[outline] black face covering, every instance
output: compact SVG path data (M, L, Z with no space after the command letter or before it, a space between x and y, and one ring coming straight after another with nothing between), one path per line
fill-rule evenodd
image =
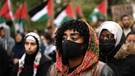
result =
M73 59L81 56L85 54L86 50L84 50L84 45L79 43L76 43L72 41L66 40L64 40L62 44L62 50L63 48L62 54L64 58L69 59Z
M99 42L100 40L99 44L99 48L101 52L107 55L111 54L112 52L115 48L115 41L116 43L115 39L111 40L106 40L100 39Z

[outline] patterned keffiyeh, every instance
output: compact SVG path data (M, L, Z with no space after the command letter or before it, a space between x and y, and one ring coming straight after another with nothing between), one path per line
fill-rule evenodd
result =
M41 54L42 53L38 52L35 58L33 65L33 70L34 68L33 72L33 76L36 76L37 72L37 67L38 69L40 61L41 57ZM24 67L25 61L24 63L26 55L27 54L24 54L19 61L19 68L17 74L17 76L20 76L20 74L22 71L22 70Z
M92 28L92 27L89 26L89 24L87 24L89 28L90 36L89 41L89 45L88 49L85 54L84 58L82 62L72 73L68 74L68 76L75 76L80 73L91 67L98 62L98 54L99 50L98 45L99 45L98 38L96 34ZM61 74L64 75L64 73L67 73L68 69L68 67L67 66L62 64L62 58L60 53L58 52L60 51L57 51L56 56L56 65L55 63L56 67Z

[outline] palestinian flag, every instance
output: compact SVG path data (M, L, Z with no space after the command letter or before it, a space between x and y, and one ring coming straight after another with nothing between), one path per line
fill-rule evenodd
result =
M76 8L75 9L77 18L80 19L84 17L83 13L80 6L76 6Z
M55 18L54 23L57 27L64 22L66 22L67 21L75 18L75 15L70 4L69 4L61 10L58 14L56 14Z
M16 32L17 31L23 33L24 31L24 24L25 24L24 20L16 20L15 24L14 24Z
M15 21L15 27L16 31L23 32L24 32L24 27L23 29L24 25L24 20L28 19L27 18L27 5L25 1L22 5L21 3L18 8L14 14L15 19L16 23Z
M106 0L105 0L99 4L93 11L91 15L90 13L89 19L93 22L95 22L99 19L97 18L104 17L105 17L107 13L107 7Z
M5 23L5 19L1 17L0 18L0 24L3 23Z
M19 7L14 14L15 19L27 19L27 6L25 1L23 4L19 6Z
M10 13L9 4L8 2L10 1L6 0L5 1L5 2L0 11L0 16L6 19L11 19Z
M29 12L30 18L31 16L31 21L35 22L38 21L42 21L46 20L50 17L52 16L52 9L53 11L52 4L52 0L47 0L49 1L44 2L33 9Z

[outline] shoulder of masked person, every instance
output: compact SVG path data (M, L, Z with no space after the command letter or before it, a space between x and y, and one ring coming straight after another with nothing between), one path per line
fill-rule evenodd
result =
M52 63L49 59L42 54L42 55L39 66L37 73L38 76L46 76L47 72L48 72L49 68Z
M87 70L80 73L79 76L91 76L89 75L96 76L115 76L115 75L111 68L106 64L100 61L96 64L92 66L94 67L87 69ZM57 69L54 63L53 66L52 64L50 68L47 76L59 76L60 74L60 73Z
M95 67L94 71L95 69L94 74L95 72L94 76L115 76L113 70L105 63L101 61L100 60L97 64L97 66L95 66Z

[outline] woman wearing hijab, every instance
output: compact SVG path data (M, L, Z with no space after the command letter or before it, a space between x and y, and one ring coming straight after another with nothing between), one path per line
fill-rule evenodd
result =
M17 68L16 72L17 70L17 76L46 76L47 70L48 72L49 67L51 64L51 63L44 55L40 53L40 47L41 43L39 35L33 32L31 32L27 34L26 35L24 39L24 44L25 52L19 60Z
M114 58L114 56L120 48L124 41L125 40L123 31L119 24L113 21L106 21L102 23L100 28L98 36L99 36L99 51L100 49L99 54L99 59L104 62L108 64L113 70L116 74L117 75L119 76L118 64L119 64L117 60L117 59Z

